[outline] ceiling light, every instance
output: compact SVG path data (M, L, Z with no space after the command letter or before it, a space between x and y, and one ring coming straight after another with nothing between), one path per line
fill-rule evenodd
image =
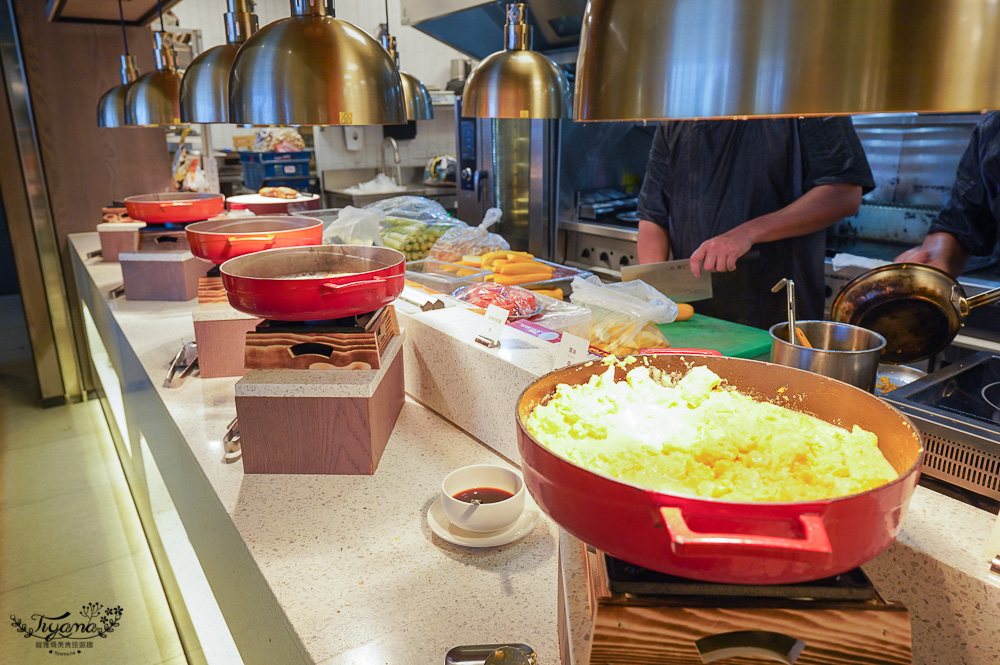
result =
M182 74L177 70L177 60L172 37L165 31L160 0L157 0L161 30L154 33L155 48L154 53L156 70L140 76L129 86L126 96L126 113L129 124L144 126L156 126L180 124L179 111L179 93Z
M508 4L505 32L505 49L487 56L471 73L465 85L462 106L463 116L495 118L559 118L569 116L569 92L567 79L558 66L549 58L532 50L531 28L526 19L526 3Z
M237 124L348 125L401 124L407 122L402 84L394 62L382 46L366 33L352 24L336 19L324 0L290 0L292 16L267 25L247 40L237 53L230 75L230 118Z
M122 1L118 0L121 28L124 47L124 53L121 57L121 76L122 84L111 88L103 94L98 103L98 126L109 128L127 126L126 101L126 94L129 84L137 78L138 72L134 56L129 54L122 9Z
M994 0L967 0L951 2L936 0L589 0L585 13L577 62L574 119L582 121L759 116L818 115L913 111L968 112L1000 108L1000 61L995 57L1000 29L1000 5Z
M400 70L399 75L402 83L406 112L407 121L433 119L433 109L431 96L425 85L417 78ZM386 23L385 29L380 35L380 41L398 67L399 58L395 37L388 33L388 27Z
M194 59L185 71L180 87L180 117L183 122L212 123L229 123L229 81L232 65L239 47L258 29L258 18L252 11L252 0L228 0L228 10L224 15L227 43L207 50Z

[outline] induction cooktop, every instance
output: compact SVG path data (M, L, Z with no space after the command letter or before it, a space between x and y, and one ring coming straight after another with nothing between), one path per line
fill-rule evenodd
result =
M1000 500L1000 355L989 351L982 351L884 395L885 399L911 418L923 435L926 452L922 473L996 500Z

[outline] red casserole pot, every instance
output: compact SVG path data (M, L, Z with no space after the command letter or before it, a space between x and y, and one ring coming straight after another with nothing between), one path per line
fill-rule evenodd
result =
M321 220L304 217L258 217L238 219L218 219L190 224L185 229L192 253L197 257L220 264L232 258L257 251L286 247L320 245L322 241L323 224Z
M221 265L220 272L229 302L236 310L265 319L296 321L325 320L372 312L392 302L404 287L405 257L400 251L382 247L343 245L322 245L313 247L297 247L266 250L234 258ZM309 273L316 273L317 277L303 277Z
M762 502L731 501L653 491L585 469L553 453L527 433L523 423L534 407L548 399L559 383L576 385L607 369L603 363L577 365L541 376L522 393L517 407L518 443L526 486L540 507L558 524L583 541L616 557L656 571L703 581L743 584L786 584L824 578L853 569L884 551L895 539L918 478L924 452L920 435L910 420L887 403L851 385L799 369L737 358L657 355L640 357L639 362L673 372L685 372L690 364L704 365L741 391L759 400L770 401L849 428L856 424L878 435L880 449L900 476L896 480L865 492L831 499L793 502ZM626 371L617 369L619 380Z
M155 193L128 197L123 200L130 217L134 220L144 221L148 223L184 223L205 220L223 213L225 200L222 194L186 192L177 192L173 193Z

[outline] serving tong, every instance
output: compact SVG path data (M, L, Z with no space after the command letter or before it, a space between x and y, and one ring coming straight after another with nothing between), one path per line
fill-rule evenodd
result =
M167 375L163 384L165 388L172 389L178 387L183 379L191 373L191 371L198 365L197 343L192 341L182 344L181 348L173 358L168 368Z

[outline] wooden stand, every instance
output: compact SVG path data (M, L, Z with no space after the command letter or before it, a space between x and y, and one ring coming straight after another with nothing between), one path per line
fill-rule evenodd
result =
M101 254L104 262L117 262L120 253L136 252L139 247L139 229L146 225L142 222L121 222L117 223L103 223L96 225L101 245Z
M140 252L120 253L118 259L121 264L126 298L130 300L181 301L189 300L197 296L198 280L213 266L209 262L196 258L188 251L163 251L161 252Z
M208 276L198 278L198 298L199 304L219 304L228 306L228 298L221 277L216 276L212 277Z
M873 600L824 600L696 595L686 596L616 594L609 589L603 554L584 547L583 556L590 611L592 644L588 663L575 662L571 665L647 665L654 662L675 665L699 665L714 661L744 665L780 662L802 665L856 665L860 663L912 664L910 621L905 606L886 602L876 594ZM559 622L564 652L568 642L566 622ZM560 576L560 599L564 598L566 581Z
M392 338L400 332L393 307L388 306L374 313L361 318L355 327L314 327L268 321L246 335L245 364L246 369L349 369L368 370L382 367L387 346Z
M300 370L249 370L236 385L236 405L245 473L260 473L370 475L374 473L404 402L402 348L402 336L395 336L389 343L383 358L383 366L377 370L340 372Z
M202 378L209 378L242 376L244 372L244 345L246 334L254 330L261 320L237 311L227 306L200 310L193 313L194 332L198 350L199 373Z

